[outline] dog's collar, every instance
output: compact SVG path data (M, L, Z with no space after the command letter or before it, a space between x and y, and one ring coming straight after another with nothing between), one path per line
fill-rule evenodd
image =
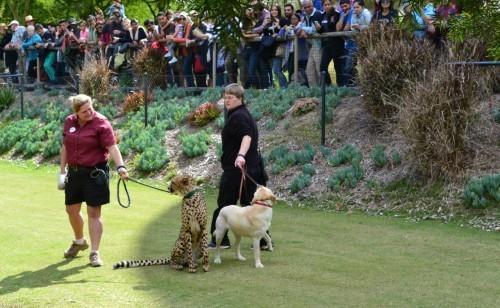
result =
M183 198L184 199L191 199L189 198L193 197L193 195L202 190L198 188L193 190L192 190L187 193Z
M264 206L271 208L272 208L272 204L270 204L265 201L258 200L253 203Z

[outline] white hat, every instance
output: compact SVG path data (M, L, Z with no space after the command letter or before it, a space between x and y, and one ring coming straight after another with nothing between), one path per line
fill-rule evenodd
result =
M19 25L19 22L16 20L12 20L8 25L9 27L14 24Z

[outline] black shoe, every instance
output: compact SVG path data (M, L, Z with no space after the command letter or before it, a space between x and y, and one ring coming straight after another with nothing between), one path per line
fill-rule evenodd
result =
M260 250L263 251L271 251L268 245L267 244L267 243L264 244L260 243ZM272 246L274 250L275 246L275 245L272 241ZM253 251L253 245L252 243L251 248Z
M229 243L229 239L222 239L222 243L220 243L220 248L223 249L227 249L231 248L231 244ZM216 246L215 241L210 241L210 243L208 243L208 249L215 249L217 248L217 244Z
M216 249L216 243L212 242L211 241L208 245L208 249L212 250L215 249ZM220 248L223 249L228 249L232 247L227 243L221 243Z

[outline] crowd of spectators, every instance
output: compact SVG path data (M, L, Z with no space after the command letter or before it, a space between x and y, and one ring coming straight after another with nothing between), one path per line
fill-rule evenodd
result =
M169 85L192 87L206 87L214 83L221 86L225 83L239 82L246 88L252 87L261 89L272 87L286 88L291 81L315 87L320 84L320 72L327 71L327 83L335 83L339 86L351 86L355 84L356 42L352 35L332 36L318 34L337 32L360 32L375 24L386 26L395 23L400 16L410 16L417 26L414 35L415 39L441 39L441 34L433 22L438 17L446 18L459 13L455 1L440 1L439 6L430 0L419 10L415 10L407 3L396 9L393 0L370 0L374 8L373 12L367 9L364 0L302 0L299 8L288 2L282 7L277 4L268 6L260 1L252 0L239 17L242 39L235 50L217 43L217 51L213 50L216 39L215 26L211 20L193 10L174 12L167 10L158 13L155 19L148 19L141 23L135 19L127 19L122 1L116 0L104 13L99 9L85 20L70 18L61 20L56 24L39 25L31 15L25 17L24 26L14 19L8 24L0 23L0 55L4 60L4 69L13 75L18 72L21 59L25 59L24 66L29 79L33 82L37 76L37 58L41 65L41 80L49 84L61 83L63 76L77 72L87 60L93 57L105 58L110 68L115 71L130 68L137 51L147 46L156 49L164 55L167 65L167 81ZM335 72L334 82L328 72L328 67L332 61ZM298 71L294 72L294 58L298 57ZM211 81L212 67L216 68L216 79ZM292 43L295 36L297 44Z

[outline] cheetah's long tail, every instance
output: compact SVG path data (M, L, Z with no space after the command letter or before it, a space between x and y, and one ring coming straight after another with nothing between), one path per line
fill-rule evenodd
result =
M113 269L125 268L142 267L156 265L166 265L170 264L170 260L169 258L165 258L163 259L154 259L132 260L124 260L114 264Z

